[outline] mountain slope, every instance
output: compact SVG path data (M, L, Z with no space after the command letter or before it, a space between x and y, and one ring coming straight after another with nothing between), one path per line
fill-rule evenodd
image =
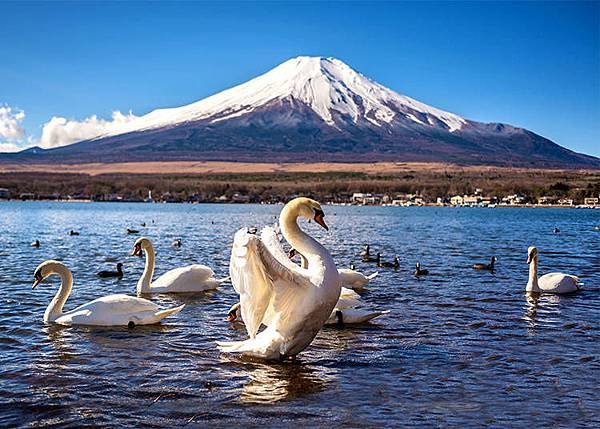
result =
M319 160L324 161L435 161L474 164L537 166L600 167L600 159L575 153L529 131L503 124L482 124L429 106L395 92L361 75L336 58L298 57L285 62L257 78L187 106L169 109L160 109L123 124L111 133L68 146L39 152L14 154L9 158L40 162L54 160L69 162L101 161L106 162L176 160L222 160L292 162Z

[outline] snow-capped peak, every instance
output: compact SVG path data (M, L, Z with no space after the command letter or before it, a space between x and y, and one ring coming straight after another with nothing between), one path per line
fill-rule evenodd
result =
M405 118L422 125L433 126L441 122L451 132L459 129L466 123L464 119L454 114L437 109L392 91L360 74L338 59L332 58L300 56L286 61L267 72L247 82L186 106L175 108L156 110L127 123L119 130L102 136L121 134L127 132L163 127L191 121L206 120L217 122L246 114L273 101L290 97L305 104L327 123L334 125L334 114L342 115L356 122L362 119L367 120L377 126L392 122L397 115L401 115Z

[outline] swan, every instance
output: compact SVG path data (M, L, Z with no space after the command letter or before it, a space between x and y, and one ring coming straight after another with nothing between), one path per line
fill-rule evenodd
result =
M494 270L494 266L497 259L495 256L492 256L489 264L481 263L477 263L473 265L472 266L473 269L480 270L485 270L493 272Z
M214 279L214 273L212 269L204 265L195 264L170 270L159 277L155 280L152 280L155 266L155 253L152 243L148 237L142 237L135 241L132 255L141 255L143 250L146 256L146 261L144 271L137 284L136 290L138 295L144 294L163 293L175 293L198 292L215 289L221 283L228 279Z
M300 229L297 221L298 217L304 217L327 229L322 208L318 202L308 198L300 197L288 202L281 211L279 222L282 234L288 243L307 258L309 265L308 269L302 268L290 261L282 248L274 228L264 227L260 237L243 228L235 234L230 263L230 272L233 285L240 296L241 310L249 338L244 341L217 343L222 352L236 352L255 357L271 360L293 358L310 344L330 315L340 296L341 284L337 268L330 253L316 240ZM267 327L258 333L261 324Z
M34 273L35 280L32 288L36 288L44 279L55 274L61 277L61 285L56 295L47 307L43 319L45 323L55 323L63 325L127 326L144 325L157 323L166 317L177 313L183 309L185 305L177 307L161 310L159 306L148 300L121 294L110 295L96 299L80 306L68 312L63 313L63 307L69 296L72 288L73 280L71 272L63 263L52 260L48 260L39 265Z
M325 321L324 325L337 325L358 324L365 323L379 316L389 313L389 310L383 311L371 311L359 308L343 308L341 309L336 306L331 313L329 318ZM243 317L241 313L241 305L239 302L230 307L228 312L227 321L232 322L237 322L235 321L243 322Z
M528 255L527 262L529 265L529 278L526 287L526 292L531 292L559 294L571 293L580 290L579 279L577 276L556 272L546 274L538 278L537 272L538 266L538 251L536 247L532 246L528 248Z
M413 275L417 277L424 275L428 275L429 273L430 272L426 269L421 269L420 262L417 262L415 267L416 267L414 272Z
M350 269L343 268L338 270L340 277L342 286L348 286L352 289L362 289L374 278L380 273L376 272L367 276L355 270L352 264ZM295 249L293 248L288 252L288 257L291 259L297 255L301 258L301 268L308 269L308 262L306 258ZM342 287L341 297L348 295L347 288Z
M107 270L98 272L97 276L104 278L118 277L121 278L123 277L123 272L122 270L123 264L119 262L116 266L117 267L117 271L109 271Z

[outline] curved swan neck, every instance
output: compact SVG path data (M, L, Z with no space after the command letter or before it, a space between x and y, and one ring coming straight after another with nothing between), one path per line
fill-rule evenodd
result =
M69 269L65 266L61 264L54 267L53 268L52 274L58 274L61 279L61 284L58 291L46 309L44 316L44 322L47 323L52 322L62 315L63 308L72 290L73 278Z
M529 265L529 277L526 289L526 291L533 292L539 292L540 290L538 283L538 277L537 273L538 267L538 258L536 254Z
M303 231L299 226L296 219L299 217L299 210L298 206L292 203L285 206L281 213L279 221L281 231L287 242L301 254L308 261L314 256L322 254L325 250L323 246L316 240Z
M151 242L147 247L143 249L145 253L145 266L144 271L137 284L136 291L138 295L144 293L149 292L154 271L155 265L155 253Z

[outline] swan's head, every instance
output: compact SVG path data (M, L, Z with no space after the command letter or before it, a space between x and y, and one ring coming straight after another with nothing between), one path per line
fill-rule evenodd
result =
M45 279L50 276L54 274L58 274L62 271L69 271L64 264L58 261L54 260L49 260L42 263L38 266L34 272L34 282L32 288L34 289Z
M318 202L312 199L304 197L299 197L289 202L286 206L290 209L295 210L296 214L310 220L312 219L321 226L328 231L328 227L324 220L324 212Z
M141 255L142 251L142 250L146 250L152 247L152 243L151 243L150 239L149 239L145 237L140 237L142 238L137 239L134 245L131 255L133 256L137 256Z
M241 304L238 302L231 307L228 312L227 321L232 322L233 322L240 318L241 312Z
M535 259L537 259L538 253L538 251L536 247L534 246L530 246L528 249L528 253L527 264L531 264L531 262Z

